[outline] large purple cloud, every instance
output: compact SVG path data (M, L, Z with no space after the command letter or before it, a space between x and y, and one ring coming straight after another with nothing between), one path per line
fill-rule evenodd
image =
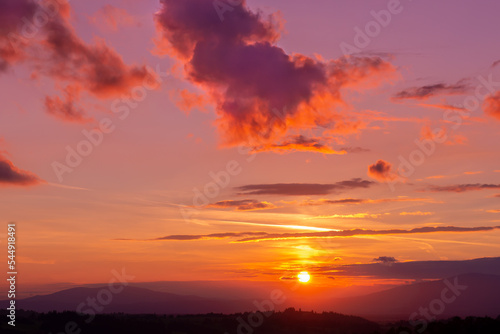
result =
M322 127L327 134L341 128L344 133L359 131L359 123L347 121L337 108L343 105L340 88L358 85L360 81L374 78L378 74L392 75L395 70L390 64L377 57L347 58L330 61L325 61L298 54L289 55L277 45L281 23L277 16L250 11L243 0L226 13L222 22L211 1L201 0L161 0L162 7L156 15L157 26L162 36L158 50L176 57L184 64L186 79L205 90L215 105L218 115L217 125L225 144L234 145L243 143L270 150L296 147L281 143L292 131ZM300 148L318 151L317 147L303 144Z

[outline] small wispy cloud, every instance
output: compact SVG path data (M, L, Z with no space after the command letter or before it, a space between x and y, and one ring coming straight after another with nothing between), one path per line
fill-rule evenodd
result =
M302 135L295 135L297 136L292 136L279 143L268 143L263 145L257 146L252 149L252 152L266 152L270 151L280 153L288 153L296 151L310 152L314 152L326 154L346 154L347 151L340 149L341 150L336 150L327 145L321 138L309 138Z
M430 104L422 103L417 105L429 108L435 108L445 110L464 111L465 109L465 108L461 106L457 106L446 104Z

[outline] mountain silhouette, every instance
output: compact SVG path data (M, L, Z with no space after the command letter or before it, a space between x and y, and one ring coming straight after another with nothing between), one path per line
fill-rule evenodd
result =
M497 317L500 313L500 276L481 274L467 274L451 277L446 279L401 286L363 296L332 300L332 310L336 312L359 315L369 319L379 320L384 319L390 320L403 319L407 320L413 314L416 319L422 318L421 314L427 307L430 315L438 319L456 316L484 316ZM455 284L460 288L453 292ZM418 314L416 318L414 313Z

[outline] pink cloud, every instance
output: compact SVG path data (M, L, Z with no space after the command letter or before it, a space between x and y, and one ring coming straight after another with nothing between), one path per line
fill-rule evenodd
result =
M64 121L72 122L77 123L86 123L93 120L84 116L85 113L83 109L77 106L76 103L79 99L80 95L80 90L79 86L73 86L69 85L64 89L64 93L65 99L61 99L59 96L51 97L47 96L45 99L45 108L47 113L51 115Z
M89 93L98 98L109 98L128 94L133 87L141 84L152 77L145 66L127 65L119 54L107 45L104 41L99 39L92 44L88 44L78 37L69 21L69 4L63 0L38 3L28 0L8 0L0 3L0 70L14 64L27 63L34 71L34 76L44 75L53 79L59 84L66 87L63 92L66 97L65 101L58 97L47 97L45 101L46 108L61 119L83 120L83 111L78 105L80 94L74 92ZM29 38L25 37L23 22L28 26L37 17L43 15L50 17L45 24L41 25ZM73 93L69 94L68 90L72 89Z

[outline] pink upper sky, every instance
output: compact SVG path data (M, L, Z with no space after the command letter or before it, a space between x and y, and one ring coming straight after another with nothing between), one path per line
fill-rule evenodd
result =
M27 0L0 0L0 89L3 101L0 116L0 210L2 222L18 222L19 271L25 284L106 282L112 269L124 267L140 281L245 279L275 282L306 269L323 285L348 285L361 279L354 274L330 281L341 266L374 262L460 260L500 255L500 172L498 147L500 114L500 46L497 42L499 3L492 1L372 1L368 2L251 0L240 3L220 0L152 1L112 0L96 2L52 0L43 5Z

